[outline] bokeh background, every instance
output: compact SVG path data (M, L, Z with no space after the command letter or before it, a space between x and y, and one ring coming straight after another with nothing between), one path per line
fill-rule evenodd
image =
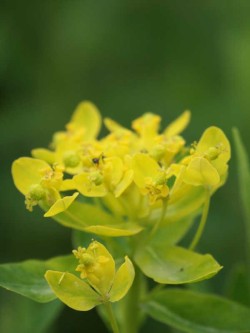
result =
M238 127L250 153L250 2L246 0L228 1L179 1L151 0L147 1L101 0L6 1L2 0L0 6L0 144L1 149L0 256L1 263L32 258L45 259L56 255L69 253L72 248L69 230L42 218L42 213L37 209L31 214L25 209L23 196L13 187L10 171L12 161L21 156L28 156L33 147L47 147L53 132L64 128L78 102L87 99L93 101L99 108L104 116L109 116L129 127L134 118L147 111L155 112L163 117L163 127L186 109L192 110L192 121L185 133L188 143L198 139L204 129L211 125L218 125L232 139L231 130L234 125ZM244 260L244 228L238 189L235 155L233 150L228 183L214 195L206 229L199 247L201 252L210 252L225 268L211 282L209 287L212 291L223 294L226 288L226 281L234 265ZM7 333L33 333L30 321L30 309L35 309L36 304L3 290L0 294L0 331ZM94 312L83 314L65 308L52 328L40 328L39 314L33 316L38 332L87 332L90 328L95 332L106 332L104 327ZM166 328L149 320L144 327L142 332L166 332ZM38 307L36 313L46 314L46 309Z

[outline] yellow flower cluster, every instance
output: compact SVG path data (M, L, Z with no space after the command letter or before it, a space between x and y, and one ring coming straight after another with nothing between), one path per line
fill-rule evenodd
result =
M148 112L132 122L132 129L128 129L108 118L104 119L104 123L109 133L102 138L98 138L102 120L99 111L92 103L87 101L79 104L65 130L54 134L50 149L39 148L32 150L32 157L22 157L13 162L12 173L15 185L24 196L27 209L31 210L38 204L45 212L44 217L52 217L64 226L85 232L99 235L108 247L115 251L115 260L125 256L125 262L116 270L114 259L105 246L95 240L86 248L80 247L72 252L79 261L76 271L80 273L80 278L71 273L51 270L46 272L45 277L55 294L66 304L76 310L86 311L98 305L121 300L127 293L131 286L135 275L133 264L125 254L128 253L144 274L160 283L177 284L194 282L210 277L222 268L211 256L198 254L193 252L202 234L208 213L210 197L226 180L230 155L230 144L222 130L214 126L206 129L199 140L188 146L181 134L190 121L190 112L186 111L164 129L160 131L160 116ZM201 221L188 250L175 245L189 230L195 218L201 212ZM108 237L124 237L128 238L109 241ZM133 240L127 237L134 236Z
M184 198L192 198L192 210L196 211L202 204L204 200L196 197L198 187L212 193L225 182L230 156L230 145L222 130L216 127L209 127L203 134L198 142L188 147L181 133L188 125L190 118L190 112L186 111L163 130L159 132L161 118L157 114L147 113L132 122L132 130L124 127L109 118L103 119L109 134L97 140L101 125L101 117L99 111L92 103L86 101L79 104L65 130L54 134L50 149L39 148L32 150L32 158L24 157L17 160L13 163L12 171L15 184L20 191L25 195L27 208L31 210L37 203L47 210L45 216L54 216L68 209L79 193L86 197L99 198L102 206L116 216L135 221L141 220L158 215L164 201L168 201L168 207L181 204ZM63 191L75 191L74 195L64 196ZM64 174L69 174L65 180Z

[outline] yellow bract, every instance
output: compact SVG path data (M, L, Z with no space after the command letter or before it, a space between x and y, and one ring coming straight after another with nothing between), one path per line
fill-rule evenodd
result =
M156 161L147 155L143 154L136 154L133 159L132 163L132 167L134 172L134 181L140 190L143 195L148 195L151 204L154 204L156 200L167 197L169 190L168 186L166 184L166 174L164 170L160 167Z
M203 134L197 145L193 146L195 147L191 149L191 155L185 158L182 162L183 164L187 165L186 172L183 179L186 183L196 186L202 185L211 189L215 188L221 184L222 184L226 176L228 168L227 162L229 161L231 155L231 151L229 142L222 130L218 128L213 126L208 128Z
M227 163L231 156L231 151L230 144L227 138L221 129L214 126L208 128L203 134L200 140L197 145L196 150L197 154L203 154L211 163L215 167L221 177L227 172L228 167Z
M197 186L201 185L208 186L215 186L220 182L220 178L218 173L217 171L206 158L200 157L196 157L191 160L186 169L185 175L183 179L185 183Z
M151 146L153 142L152 141L158 133L160 123L161 119L158 115L155 115L151 113L146 113L141 117L133 121L132 126L132 127L138 134L141 142L140 143L142 147L143 148L147 149Z
M51 217L56 215L68 209L68 208L73 202L79 194L78 192L77 192L70 196L66 196L62 198L57 200L49 209L44 215L44 217Z
M168 137L172 137L179 134L188 126L191 116L190 110L189 112L188 110L182 113L178 118L169 125L167 127L164 132L165 136Z

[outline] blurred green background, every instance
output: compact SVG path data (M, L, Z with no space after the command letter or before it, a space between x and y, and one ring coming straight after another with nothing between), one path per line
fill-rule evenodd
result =
M192 110L192 122L184 134L188 142L198 139L205 128L212 125L220 126L231 139L231 128L237 125L249 150L250 130L250 2L246 0L230 1L165 1L69 0L37 1L26 0L22 1L0 1L0 75L1 191L0 262L24 260L31 257L44 259L60 254L68 254L71 250L70 230L42 218L42 213L37 209L31 214L25 209L23 196L13 187L10 171L12 161L21 156L27 156L34 147L47 146L54 131L62 129L79 101L86 99L93 101L99 108L104 116L109 116L129 127L132 120L148 110L162 115L164 126L186 109ZM234 264L244 260L244 229L238 192L235 156L233 151L228 182L213 198L207 226L199 247L201 252L210 252L225 268L211 282L209 288L218 293L224 293L226 281ZM84 314L65 309L51 330L45 328L45 332L84 332L91 328L96 332L106 331L94 312ZM15 327L16 313L22 308L23 317L29 318L29 309L33 307L33 303L1 290L0 317L0 331L8 333L16 332ZM166 332L166 328L149 320L142 332ZM21 328L21 318L18 332L32 332L28 326Z

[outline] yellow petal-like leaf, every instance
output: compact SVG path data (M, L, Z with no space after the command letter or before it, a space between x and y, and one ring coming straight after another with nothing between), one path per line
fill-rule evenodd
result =
M191 161L186 170L183 179L184 182L191 185L197 186L201 185L206 186L216 186L220 181L220 177L217 171L212 165L209 161L204 158L200 157L196 157Z
M134 223L122 223L124 224L108 225L95 225L84 228L84 231L95 234L105 236L114 237L129 236L134 235L140 232L143 228L138 225Z
M110 301L113 302L119 301L121 299L126 295L132 284L134 279L135 273L133 265L129 258L126 255L125 260L125 262L121 265L116 274L115 277L110 293Z
M143 188L145 186L145 182L146 178L152 178L157 177L158 174L160 170L160 168L158 164L154 159L149 156L145 154L136 154L133 159L132 162L132 168L134 172L134 180L136 184L139 188Z
M68 208L73 202L79 194L80 193L76 192L74 194L70 196L66 196L62 198L57 200L44 215L44 217L51 217L56 215L68 209Z
M168 125L164 132L165 136L167 137L171 137L177 135L183 131L188 125L190 120L191 115L190 111L186 110L188 111L183 112L178 118Z
M231 156L231 149L230 144L227 138L224 133L221 129L214 126L213 126L206 129L198 143L196 150L199 153L204 153L208 151L212 147L217 148L219 153L218 157L211 161L212 165L216 168L219 174L222 175L227 171L227 163L229 160Z
M114 192L114 194L116 198L120 196L129 186L132 183L133 179L133 174L134 174L133 170L127 170L124 175L122 179L116 186Z
M56 162L55 152L51 151L47 149L41 148L36 148L31 151L32 156L37 159L43 160L50 164L51 165Z
M132 128L142 137L146 140L145 142L152 139L155 135L157 135L161 119L161 117L152 113L149 112L136 119L132 122Z
M122 130L129 131L121 125L115 121L109 118L105 118L104 121L104 123L107 129L111 132L120 131L118 130Z
M15 185L20 192L25 195L29 192L31 186L40 183L42 177L40 171L44 169L50 168L50 166L45 161L28 157L21 157L13 162L12 167L12 174Z
M63 181L61 185L60 190L61 191L69 191L74 190L76 189L76 185L73 179L67 179L63 180Z
M82 194L88 197L102 197L106 195L108 191L104 185L105 184L96 185L92 182L90 180L90 174L86 173L84 173L74 176L73 180L75 183L75 188Z
M204 203L206 195L206 189L201 186L194 186L187 184L183 184L183 186L170 198L168 206L166 215L164 220L162 223L163 225L168 223L175 222L183 218L193 217L199 214Z
M72 124L77 128L84 128L84 138L85 140L89 140L93 139L98 135L101 125L101 116L99 111L96 106L92 103L88 101L84 101L79 104L74 112L70 122L70 124Z
M52 271L46 271L45 278L53 291L60 300L72 309L80 311L87 311L91 309L97 305L101 303L99 295L85 282L81 280L74 275L66 272Z
M120 182L123 175L123 164L122 160L118 157L112 157L110 158L106 158L105 161L105 165L103 169L103 173L105 181L111 189Z

